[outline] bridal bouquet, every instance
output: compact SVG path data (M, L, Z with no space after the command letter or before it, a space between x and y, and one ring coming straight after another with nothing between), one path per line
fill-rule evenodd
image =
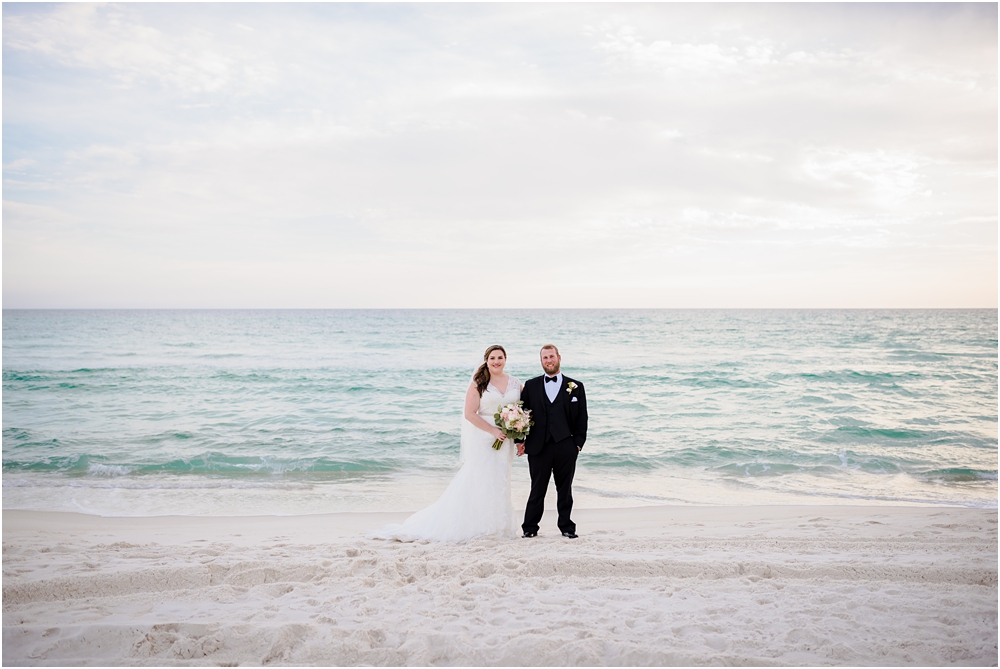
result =
M494 415L495 424L500 428L506 438L512 438L516 440L521 440L528 434L533 423L530 419L531 412L522 408L523 401L518 401L500 407ZM491 447L495 450L499 450L503 443L504 439L497 439Z

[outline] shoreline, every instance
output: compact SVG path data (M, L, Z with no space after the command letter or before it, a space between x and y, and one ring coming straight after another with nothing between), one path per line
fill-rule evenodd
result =
M121 516L154 517L165 515L235 517L321 515L327 513L412 512L436 502L459 469L454 467L427 473L401 473L376 477L359 477L342 482L271 479L152 480L145 476L133 481L126 477L70 479L4 474L4 509L79 513L107 517ZM662 472L599 472L580 464L574 483L575 509L642 508L648 506L686 507L719 506L848 506L997 508L996 479L984 479L963 487L943 486L929 494L879 488L879 481L868 481L874 486L862 491L846 486L837 492L821 489L784 490L739 480L717 480L664 476ZM512 499L518 507L527 499L530 485L526 462L515 460L512 476ZM555 508L555 492L551 485L546 504Z
M794 517L812 511L847 517L881 512L908 515L915 513L952 510L998 514L998 508L938 503L909 503L901 501L873 504L858 500L841 503L716 505L688 503L680 504L654 504L613 507L574 508L573 514L578 523L590 521L597 523L599 528L624 516L651 516L684 519L691 515L704 519L719 521L755 518L775 518ZM212 524L226 524L231 521L260 523L266 526L272 521L285 521L292 519L337 521L336 526L346 528L367 526L368 518L375 522L395 522L415 513L418 509L403 511L338 511L322 513L231 515L171 514L141 516L104 515L84 512L29 509L2 509L4 527L22 531L41 523L50 529L63 530L85 527L89 519L121 525L120 530L127 530L134 523L138 529L149 521L166 526L178 521ZM554 496L546 497L546 514L543 521L552 520L551 529L556 531ZM521 511L515 507L515 517Z
M364 539L363 532L405 518L409 513L361 512L294 516L208 516L104 517L64 512L3 510L4 665L433 664L504 665L900 664L997 664L997 510L958 507L814 505L721 507L671 506L583 509L574 512L581 539L565 540L556 531L554 508L547 511L537 540L480 538L464 544L409 544Z

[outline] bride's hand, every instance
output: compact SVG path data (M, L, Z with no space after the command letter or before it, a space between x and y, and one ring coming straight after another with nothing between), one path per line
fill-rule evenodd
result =
M506 437L503 432L503 431L498 428L493 428L490 432L494 437L495 439L504 440L506 439Z

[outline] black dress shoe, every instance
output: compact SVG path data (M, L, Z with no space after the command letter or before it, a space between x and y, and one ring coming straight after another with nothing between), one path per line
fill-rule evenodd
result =
M562 536L567 537L565 538L573 539L578 538L578 536L575 532L564 531L563 533L562 531Z
M522 536L522 538L532 538L537 537L537 532L524 532Z

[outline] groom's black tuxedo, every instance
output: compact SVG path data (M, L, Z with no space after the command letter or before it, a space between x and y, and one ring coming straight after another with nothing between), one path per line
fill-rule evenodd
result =
M541 376L530 379L525 383L521 396L524 408L530 410L534 423L524 442L524 450L528 457L532 484L522 526L525 533L537 533L544 510L544 500L550 476L554 477L557 493L558 525L561 531L575 533L575 525L570 517L573 503L572 485L577 457L586 440L588 417L584 384L563 375L560 389L553 401L549 401L545 388L545 377Z
M585 391L582 383L563 375L561 387L554 401L550 403L544 386L544 376L539 376L526 381L521 396L524 408L532 411L531 417L534 423L525 440L525 454L530 455L540 454L549 440L559 442L571 437L578 448L582 448L586 440L588 420ZM570 389L569 383L576 385L575 389Z

